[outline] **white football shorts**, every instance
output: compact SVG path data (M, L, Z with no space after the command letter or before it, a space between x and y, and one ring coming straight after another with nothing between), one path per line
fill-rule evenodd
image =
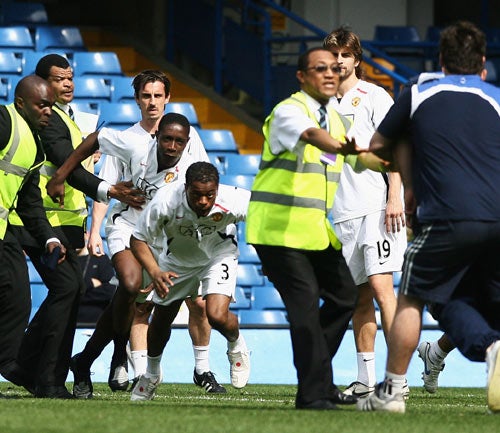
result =
M342 245L342 251L356 285L366 283L369 276L379 274L401 271L407 242L406 228L402 227L401 232L387 233L384 222L385 216L385 211L369 214L365 216L333 224L335 232Z
M115 254L124 250L130 247L130 237L134 230L134 226L126 222L121 218L117 218L115 223L108 222L105 227L106 239L111 258Z
M236 283L238 260L233 256L231 257L217 257L213 259L205 266L191 267L178 266L167 262L162 262L160 267L176 273L180 276L173 280L174 284L165 298L160 298L154 290L152 299L155 304L164 305L168 305L173 301L190 297L200 296L204 297L209 294L222 294L231 298L231 302L234 302L234 294ZM151 278L145 272L143 283L145 286L151 282Z

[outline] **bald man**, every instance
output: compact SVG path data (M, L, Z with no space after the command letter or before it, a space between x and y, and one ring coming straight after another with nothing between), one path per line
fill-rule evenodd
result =
M0 175L2 179L0 186L0 357L0 374L17 385L27 385L23 373L17 366L15 359L29 319L31 303L30 298L30 285L25 256L18 241L7 229L9 213L15 209L38 243L46 251L46 258L52 260L52 265L56 266L64 261L65 249L55 234L46 218L41 199L38 170L45 158L39 142L38 132L47 125L52 112L51 108L54 103L54 94L45 80L33 75L24 78L16 85L14 103L0 107Z

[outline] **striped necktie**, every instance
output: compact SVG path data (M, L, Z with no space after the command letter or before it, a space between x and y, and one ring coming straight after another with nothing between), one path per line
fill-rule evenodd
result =
M70 118L70 119L74 121L74 114L73 110L69 104L68 106L68 114Z
M323 105L321 105L318 111L319 111L320 115L319 122L320 128L328 130L327 123L327 111L325 106Z

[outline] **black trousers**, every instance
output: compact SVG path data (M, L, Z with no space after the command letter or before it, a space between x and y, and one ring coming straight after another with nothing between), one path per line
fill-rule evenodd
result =
M323 251L308 251L274 246L254 245L263 265L264 272L280 293L288 313L294 360L298 379L297 403L302 404L317 400L330 398L334 386L332 366L332 359L338 349L347 329L357 301L358 292L341 251L337 251L331 246ZM320 298L323 302L320 307Z
M67 247L66 259L53 270L42 264L40 260L43 250L31 247L24 248L48 289L48 295L29 324L21 344L17 360L19 365L25 370L32 374L31 381L36 385L42 386L57 385L64 385L68 374L76 325L77 315L80 297L85 289L81 270L75 249Z
M28 271L25 256L20 245L14 236L7 232L3 241L0 241L0 352L0 374L7 374L13 369L18 352L29 318L31 308L30 287Z

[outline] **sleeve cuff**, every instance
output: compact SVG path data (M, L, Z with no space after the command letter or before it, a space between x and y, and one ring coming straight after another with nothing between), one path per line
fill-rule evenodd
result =
M104 181L103 181L98 185L96 197L99 202L103 203L108 204L110 199L109 195L109 190L111 186L108 182Z
M50 238L46 241L45 246L46 248L49 243L54 242L61 244L60 240L58 238L54 237L52 238Z

